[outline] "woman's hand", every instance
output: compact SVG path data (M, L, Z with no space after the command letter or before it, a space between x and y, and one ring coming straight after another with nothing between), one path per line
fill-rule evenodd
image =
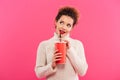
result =
M53 70L57 65L56 62L62 59L60 58L63 57L59 55L62 54L58 52L58 51L57 49L54 53L52 62L52 66Z
M64 40L64 42L66 42L67 49L71 48L70 47L70 42L68 40Z

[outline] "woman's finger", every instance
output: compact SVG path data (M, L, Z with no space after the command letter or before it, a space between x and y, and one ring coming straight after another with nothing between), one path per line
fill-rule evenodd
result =
M66 45L69 50L69 41L65 40L63 41L66 42Z

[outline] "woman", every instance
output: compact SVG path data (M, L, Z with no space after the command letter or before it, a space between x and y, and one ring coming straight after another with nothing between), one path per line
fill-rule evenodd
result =
M58 13L55 19L55 30L54 35L51 39L47 40L44 41L40 43L38 47L37 54L35 70L36 74L38 78L46 77L47 80L79 80L78 75L82 76L85 75L86 72L88 68L88 64L87 64L85 56L84 51L83 45L81 41L73 39L69 36L71 31L73 30L73 28L77 22L78 21L78 17L79 15L76 9L71 7L62 7L64 8L60 8ZM62 56L59 55L62 54L57 51L59 50L55 50L55 42L58 41L59 41L59 36L61 33L61 39L66 42L67 50L66 59L66 63L61 65L56 64L56 61L62 60L61 59Z

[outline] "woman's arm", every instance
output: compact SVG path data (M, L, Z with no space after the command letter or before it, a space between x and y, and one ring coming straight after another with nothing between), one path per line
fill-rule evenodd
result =
M75 48L71 46L68 50L68 51L67 55L71 63L75 70L75 71L79 73L79 75L84 76L88 68L88 65L86 61L84 50L82 43L79 41L77 41L77 44L73 44L76 46L76 50Z
M37 51L36 63L35 70L36 76L39 78L45 77L50 75L56 72L56 67L54 70L52 67L52 62L48 64L46 64L46 60L45 47L43 42L39 44Z

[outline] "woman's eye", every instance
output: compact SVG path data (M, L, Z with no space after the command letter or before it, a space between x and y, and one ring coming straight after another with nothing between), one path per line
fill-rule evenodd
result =
M72 25L68 24L67 27L70 28L71 26Z
M61 21L60 24L63 24L65 22Z

